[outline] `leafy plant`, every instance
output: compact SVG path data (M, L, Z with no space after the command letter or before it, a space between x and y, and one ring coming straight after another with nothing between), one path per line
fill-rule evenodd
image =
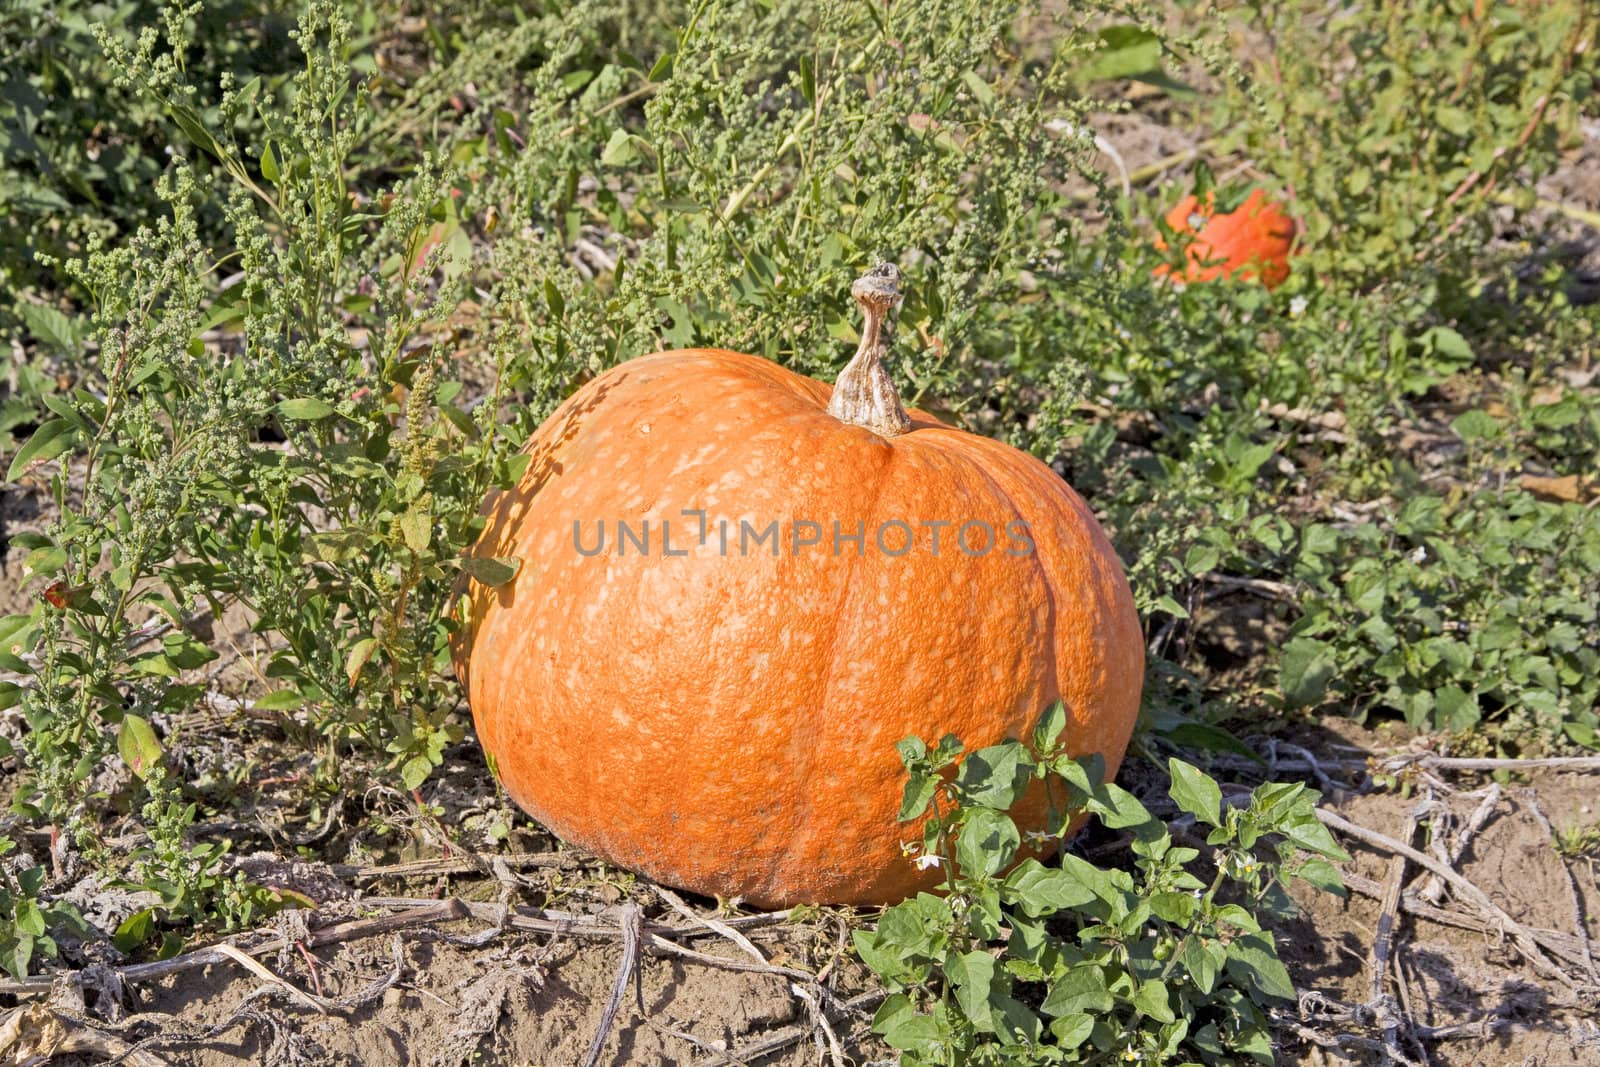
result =
M908 846L908 862L938 866L947 873L945 896L925 893L885 911L875 930L856 933L857 953L893 991L874 1017L874 1029L911 1064L1213 1062L1241 1057L1273 1063L1268 1008L1293 998L1294 990L1261 917L1292 914L1285 886L1295 877L1335 892L1343 888L1329 860L1347 859L1312 811L1318 794L1299 783L1258 786L1244 806L1225 805L1219 784L1176 757L1169 762L1172 802L1206 828L1212 871L1206 878L1200 849L1175 843L1173 832L1129 792L1104 780L1103 764L1069 759L1057 748L1066 713L1059 704L1045 714L1029 746L1013 741L965 754L957 738L946 736L934 749L911 737L898 746L909 775L901 820L922 822L922 841ZM1084 812L1131 838L1134 871L1102 868L1069 851L1048 866L1038 858L1073 830ZM1024 842L1008 811L1043 792L1053 814L1054 833Z
M27 977L35 960L57 957L59 948L51 932L64 930L76 934L87 933L87 927L76 908L65 901L49 901L43 894L47 873L44 868L20 856L20 863L0 859L0 967L17 979ZM15 843L7 838L0 838L0 858L15 851Z
M1455 503L1425 494L1411 498L1390 523L1364 522L1346 530L1318 524L1303 530L1294 574L1309 585L1303 612L1282 652L1280 666L1286 699L1313 705L1333 694L1354 702L1362 715L1374 708L1393 708L1413 726L1461 732L1489 720L1535 726L1535 739L1565 730L1572 739L1595 745L1595 709L1600 699L1600 652L1586 636L1594 632L1600 586L1600 514L1579 505L1541 502L1525 492L1477 492Z

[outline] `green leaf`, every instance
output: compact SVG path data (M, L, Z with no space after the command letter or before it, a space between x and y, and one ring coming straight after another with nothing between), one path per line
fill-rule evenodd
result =
M1008 810L1013 806L1032 777L1032 765L1023 746L1014 741L971 752L961 764L956 777L956 785L962 804Z
M931 1016L918 1013L909 999L903 994L894 994L887 998L874 1015L872 1027L892 1048L931 1056L936 1054L942 1040L936 1020Z
M318 398L291 398L282 401L275 407L279 414L286 419L302 421L312 421L319 420L333 414L335 410L332 405Z
M1470 410L1456 417L1450 424L1451 430L1465 441L1474 441L1496 436L1500 431L1500 424L1492 415L1480 410Z
M1280 658L1280 684L1286 697L1291 704L1298 706L1314 705L1323 698L1335 673L1335 662L1330 647L1322 642L1304 637L1294 637L1285 645Z
M973 951L962 954L953 953L946 957L944 969L946 977L955 986L957 1003L972 1025L981 1032L995 1032L989 1003L996 970L996 959L987 952Z
M433 762L425 756L419 755L409 759L401 766L401 775L403 783L408 790L413 790L419 787L430 775L434 766Z
M1007 903L1017 906L1028 917L1043 917L1097 900L1097 895L1079 880L1058 869L1046 867L1036 859L1029 857L1007 875L1003 885L1002 894Z
M1176 1021L1176 1016L1171 1007L1169 993L1165 984L1158 979L1150 979L1140 984L1138 991L1134 998L1134 1007L1156 1021L1163 1023L1172 1023Z
M1067 719L1064 702L1058 699L1042 713L1035 727L1032 739L1033 747L1036 752L1046 752L1052 750L1066 725Z
M601 153L600 162L604 168L620 168L628 166L638 159L639 154L634 144L635 138L627 130L619 128L612 133Z
M1091 81L1126 78L1157 71L1161 69L1162 51L1161 39L1153 32L1133 24L1119 24L1106 27L1099 32L1103 47L1085 58L1079 66L1080 75Z
M1271 935L1265 932L1254 932L1238 937L1227 945L1227 972L1242 986L1247 984L1266 996L1289 1001L1295 1000L1295 990L1287 971L1279 959Z
M400 516L399 524L403 538L408 548L417 553L424 551L430 545L432 530L432 518L427 512L419 510L409 510Z
M1448 327L1439 326L1427 330L1420 338L1424 348L1428 353L1441 358L1441 362L1453 367L1464 367L1470 365L1475 358L1470 345L1460 333Z
M1294 876L1322 890L1344 898L1347 892L1338 869L1325 860L1316 859L1306 862L1294 871Z
M162 747L147 719L132 715L125 715L118 733L118 753L137 778L144 779L151 768L158 764L162 755Z
M225 162L223 150L211 133L206 129L199 113L187 105L173 104L168 110L175 122L190 141L220 161Z
M68 419L50 419L39 426L15 456L8 470L7 481L13 483L34 464L54 459L69 449L76 432L75 426Z
M280 180L280 170L272 146L269 141L263 148L260 158L260 169L263 176L266 180L275 184Z
M992 107L996 98L993 90L987 82L975 71L969 70L962 73L962 79L964 84L978 102L985 107Z
M26 934L16 936L8 947L5 939L0 939L0 965L18 981L27 977L29 963L32 957L34 938Z
M1221 825L1221 806L1222 794L1219 786L1214 780L1193 766L1173 756L1169 761L1169 770L1171 777L1170 795L1182 810L1191 814L1203 822L1215 827Z
M44 305L23 303L17 308L25 327L36 340L61 355L71 357L76 355L79 344L79 330L76 322L58 309Z
M1107 1013L1113 1010L1115 1002L1109 991L1104 973L1098 965L1086 962L1073 967L1054 983L1040 1007L1041 1011L1050 1016L1063 1016L1080 1013L1092 1015Z
M32 550L24 559L21 571L24 578L33 577L48 577L58 573L65 568L67 561L67 552L63 546L49 545Z
M1194 983L1196 990L1202 995L1209 995L1215 986L1216 979L1226 961L1226 952L1223 946L1213 941L1204 941L1197 935L1189 938L1180 954L1180 961Z
M897 817L900 822L908 822L918 818L925 812L936 794L942 780L938 775L930 774L919 769L911 772L905 786L901 807Z
M965 877L972 878L991 876L1008 865L1020 844L1020 836L1012 819L1004 813L986 808L975 808L969 812L957 839L956 858Z
M468 556L461 559L461 567L470 576L486 586L497 587L512 581L520 571L522 560L517 557L484 557Z
M1187 928L1190 923L1199 904L1195 897L1187 893L1168 890L1154 893L1150 898L1150 905L1153 914L1165 921L1181 928Z
M45 918L36 901L25 896L16 902L14 913L14 922L18 930L36 937L42 937L46 931Z
M1348 861L1351 857L1339 845L1325 825L1318 820L1309 803L1280 821L1277 827L1290 841L1300 848L1340 862Z
M144 908L129 916L118 926L113 936L113 942L116 948L125 954L130 954L149 941L155 930L155 908Z
M1094 1028L1094 1019L1091 1015L1083 1013L1071 1013L1058 1018L1052 1023L1050 1030L1058 1045L1064 1050L1076 1049L1088 1039Z
M267 711L284 711L297 709L305 703L305 697L293 688L285 688L270 692L254 702L253 707L258 710Z

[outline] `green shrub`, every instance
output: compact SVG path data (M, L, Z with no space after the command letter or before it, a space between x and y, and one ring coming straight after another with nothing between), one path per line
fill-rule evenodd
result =
M856 933L857 953L892 990L874 1019L874 1030L903 1054L905 1065L968 1063L1042 1064L1067 1063L1274 1061L1267 1009L1296 995L1262 918L1294 913L1284 889L1294 877L1339 893L1343 886L1329 860L1349 859L1312 812L1318 794L1297 783L1260 785L1244 807L1226 806L1218 783L1179 759L1169 761L1172 801L1206 828L1212 871L1202 869L1200 850L1174 843L1170 830L1129 792L1104 781L1100 760L1073 760L1058 749L1066 714L1057 703L1044 717L1029 746L1014 741L970 753L951 774L962 745L949 735L933 749L914 737L899 745L909 775L901 821L928 818L906 861L935 865L946 873L945 895L923 894L887 909L874 930ZM1104 869L1069 851L1048 867L1033 857L1015 859L1066 833L1074 814L1085 811L1133 839L1134 870ZM1051 831L1024 839L1008 813L1027 788L1047 790L1054 804Z

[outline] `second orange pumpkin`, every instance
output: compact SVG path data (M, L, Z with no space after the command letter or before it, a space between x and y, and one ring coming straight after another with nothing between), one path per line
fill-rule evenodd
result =
M1297 230L1295 222L1260 189L1255 189L1236 210L1218 214L1214 208L1214 194L1208 193L1204 202L1194 195L1187 196L1168 213L1165 222L1177 234L1191 237L1185 251L1185 267L1180 280L1197 283L1219 277L1257 278L1270 289L1288 278L1290 253ZM1158 275L1171 274L1170 268L1164 264L1155 270ZM1158 239L1157 247L1166 248L1165 242Z

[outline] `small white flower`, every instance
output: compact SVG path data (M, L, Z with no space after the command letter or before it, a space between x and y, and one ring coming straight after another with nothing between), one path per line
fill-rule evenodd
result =
M930 853L915 857L914 862L919 870L926 870L930 868L936 868L940 866L942 862L942 858L936 854Z
M1052 842L1057 839L1055 835L1046 831L1032 830L1025 831L1025 837L1029 844L1040 845Z
M1410 561L1414 564L1421 564L1427 560L1427 550L1425 546L1418 546L1410 555Z
M1289 313L1291 317L1297 317L1304 313L1308 305L1308 300L1303 294L1292 298L1289 305Z
M1131 341L1133 336L1130 332L1119 323L1113 323L1114 333L1121 339L1125 341Z

